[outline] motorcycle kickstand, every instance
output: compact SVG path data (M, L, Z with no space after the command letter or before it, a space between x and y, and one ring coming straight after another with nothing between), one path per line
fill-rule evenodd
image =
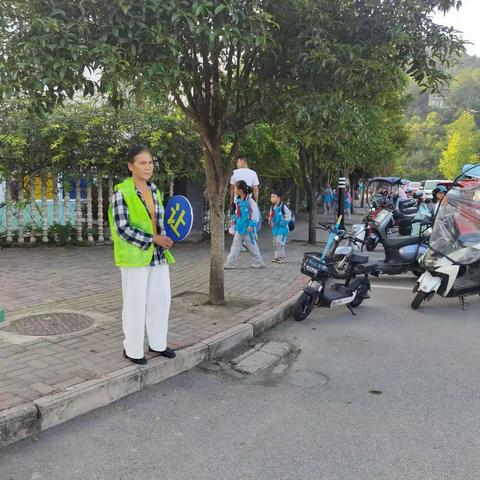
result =
M356 316L357 315L354 311L351 305L349 304L346 305L349 310L353 316Z
M469 303L464 299L467 297L463 296L461 296L460 295L459 300L462 306L462 310L467 310L467 308L469 305Z

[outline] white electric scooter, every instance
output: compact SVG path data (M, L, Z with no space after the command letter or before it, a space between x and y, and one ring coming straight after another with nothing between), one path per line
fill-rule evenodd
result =
M411 305L413 309L418 309L425 300L430 300L436 293L443 297L458 297L465 310L465 297L480 294L480 164L466 170L463 175L456 180L442 201L435 218L429 244L429 248L420 260L420 264L425 270L414 287L415 297Z

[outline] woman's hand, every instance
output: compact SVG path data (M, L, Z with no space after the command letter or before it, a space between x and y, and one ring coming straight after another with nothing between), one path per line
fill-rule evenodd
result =
M165 249L170 249L173 245L174 243L168 236L155 234L153 237L153 242L157 245Z
M247 230L248 232L252 232L253 230L253 228L252 227L248 227Z

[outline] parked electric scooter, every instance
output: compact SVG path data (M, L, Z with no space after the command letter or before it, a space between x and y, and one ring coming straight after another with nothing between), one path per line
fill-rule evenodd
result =
M377 215L373 221L374 228L380 238L384 248L385 258L381 261L377 261L377 269L380 273L390 275L396 275L408 272L412 272L418 277L424 272L419 262L420 258L427 250L428 235L431 225L431 221L425 220L413 220L412 224L419 224L420 227L417 236L411 236L392 238L387 236L388 225L391 223L392 212L384 210ZM338 248L333 257L335 262L332 268L333 272L341 272L345 270L347 261L347 255L338 253ZM354 239L355 244L366 243L358 238Z
M398 233L401 235L410 235L411 229L411 223L418 211L418 207L414 199L399 200L394 193L394 188L399 188L406 182L398 177L376 177L369 180L369 188L378 183L381 189L384 185L389 193L388 197L378 196L372 200L370 210L364 219L365 231L365 247L367 251L373 251L382 240L376 231L373 223L377 215L384 210L388 210L393 213L388 229L398 227Z
M300 271L311 279L293 307L293 314L296 321L301 321L308 317L315 306L330 308L342 305L346 306L354 316L353 308L357 307L367 298L370 287L369 274L376 274L376 268L374 264L368 265L368 256L352 253L347 256L349 267L348 276L345 282L327 285L328 280L332 278L331 267L328 256L339 230L341 215L330 233L328 241L322 254L315 252L305 253Z
M416 295L411 304L412 309L418 309L425 300L430 300L436 293L443 297L458 297L465 310L465 297L480 294L480 165L470 166L453 184L442 201L437 211L429 244L429 248L420 261L425 271L419 279L414 288Z
M339 230L336 234L335 239L331 248L327 255L331 260L331 272L333 277L337 279L346 279L348 276L349 264L347 260L348 255L355 252L360 253L363 248L363 239L365 235L365 227L361 224L353 224L351 233L344 230ZM319 224L318 228L330 233L334 230L335 226L331 226L324 224Z

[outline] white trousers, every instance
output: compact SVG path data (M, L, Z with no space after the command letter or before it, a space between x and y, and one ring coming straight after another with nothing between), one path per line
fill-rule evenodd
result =
M169 270L167 263L156 266L136 267L121 267L123 304L122 320L125 339L124 346L127 356L138 359L144 357L144 334L146 326L149 345L152 349L159 351L165 350L167 346L167 336L171 297Z
M234 266L236 263L241 251L242 243L244 243L246 247L250 252L254 258L254 262L257 264L263 264L263 260L258 246L258 242L253 243L249 234L245 235L235 232L233 240L231 247L230 253L227 259L227 266Z
M274 254L274 258L285 258L285 253L286 237L283 235L278 235L273 237Z

